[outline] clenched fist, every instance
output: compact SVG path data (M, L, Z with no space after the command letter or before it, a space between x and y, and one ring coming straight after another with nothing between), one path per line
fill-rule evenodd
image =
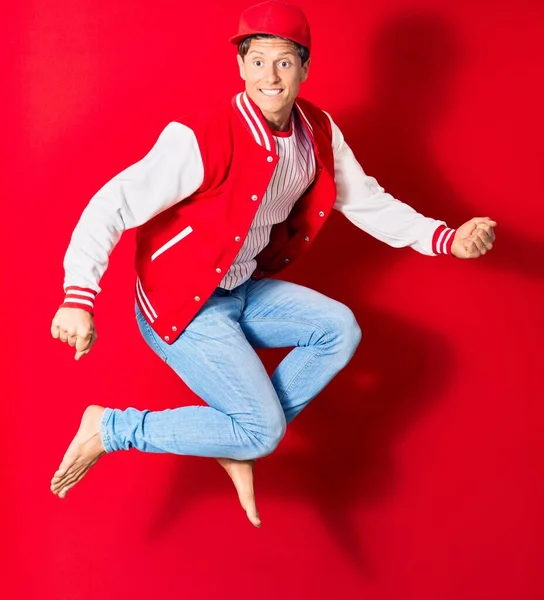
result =
M97 337L94 324L94 319L92 314L85 310L77 308L61 307L56 313L51 326L51 333L53 337L67 343L76 349L75 360L79 360L83 356L89 353Z
M493 244L495 240L494 228L498 224L488 217L476 217L467 222L457 229L451 248L451 253L455 256L462 259L471 258L476 258L484 255L493 248Z

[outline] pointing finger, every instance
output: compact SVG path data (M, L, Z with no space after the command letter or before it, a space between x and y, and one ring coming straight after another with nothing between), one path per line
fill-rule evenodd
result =
M92 338L77 336L75 344L76 351L79 353L89 350L92 344Z
M89 353L89 350L87 350L80 352L81 351L76 351L75 356L76 357L74 357L76 361L80 360L80 358Z

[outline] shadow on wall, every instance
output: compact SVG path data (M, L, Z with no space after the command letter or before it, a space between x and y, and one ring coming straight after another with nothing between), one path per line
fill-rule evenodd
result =
M356 276L358 289L370 289L377 275L390 267L406 250L392 250L361 232L340 215L334 215L310 253L314 267L310 273L295 265L287 277L338 299L342 295L349 296L348 301L364 331L363 342L351 363L290 426L290 432L304 440L303 448L282 449L258 462L256 469L258 499L280 497L317 507L332 537L360 569L370 574L373 567L361 544L356 513L363 505L383 501L395 485L396 477L392 454L397 438L414 423L452 377L455 367L451 351L443 337L350 297L349 282ZM390 192L424 214L447 221L453 227L474 216L448 186L434 163L427 136L443 111L448 111L448 100L458 62L463 59L454 31L446 21L429 15L408 15L387 23L376 37L371 53L372 67L372 102L363 113L339 115L349 142L361 163ZM204 496L231 485L216 466L203 468L202 460L183 459L172 480L161 510L150 524L149 537L155 539L181 518L189 505ZM482 262L481 268L513 268L528 274L541 274L540 249L515 237L506 224L500 223L500 248ZM261 353L268 370L286 351L280 349ZM493 207L492 198L481 205Z
M504 270L511 270L526 276L542 276L544 269L542 260L544 244L524 239L496 214L495 207L500 205L493 197L482 198L478 205L484 214L473 214L474 209L465 205L462 198L453 191L435 163L430 143L433 128L449 110L458 67L468 60L451 25L441 17L416 14L390 21L377 36L371 52L371 103L362 113L342 115L342 122L349 124L344 130L352 148L367 173L372 174L390 193L406 202L425 215L444 220L455 228L474 216L490 216L499 222L497 230L500 242L493 250L492 259L478 264L478 268L492 267ZM515 185L504 173L504 185L513 202L517 202ZM461 184L463 175L459 173Z

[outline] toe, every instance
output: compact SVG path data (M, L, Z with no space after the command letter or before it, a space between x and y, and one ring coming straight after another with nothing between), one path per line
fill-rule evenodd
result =
M247 511L246 513L249 520L255 527L260 528L262 523L258 514L255 509L254 513L253 511Z
M251 460L243 461L239 461L231 459L218 458L219 463L224 467L233 482L237 492L240 503L250 522L256 527L261 527L261 521L256 506L253 482L253 466L255 461Z
M244 509L249 520L254 526L259 527L261 526L261 522L256 506L255 497L252 491L250 492L240 494L240 500L241 504Z

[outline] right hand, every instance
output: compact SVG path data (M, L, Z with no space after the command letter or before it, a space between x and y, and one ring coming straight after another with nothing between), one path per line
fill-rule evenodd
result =
M51 326L51 333L53 337L67 343L76 349L75 360L79 360L83 356L89 353L93 345L97 338L93 315L89 312L85 310L77 308L60 307L54 317Z

